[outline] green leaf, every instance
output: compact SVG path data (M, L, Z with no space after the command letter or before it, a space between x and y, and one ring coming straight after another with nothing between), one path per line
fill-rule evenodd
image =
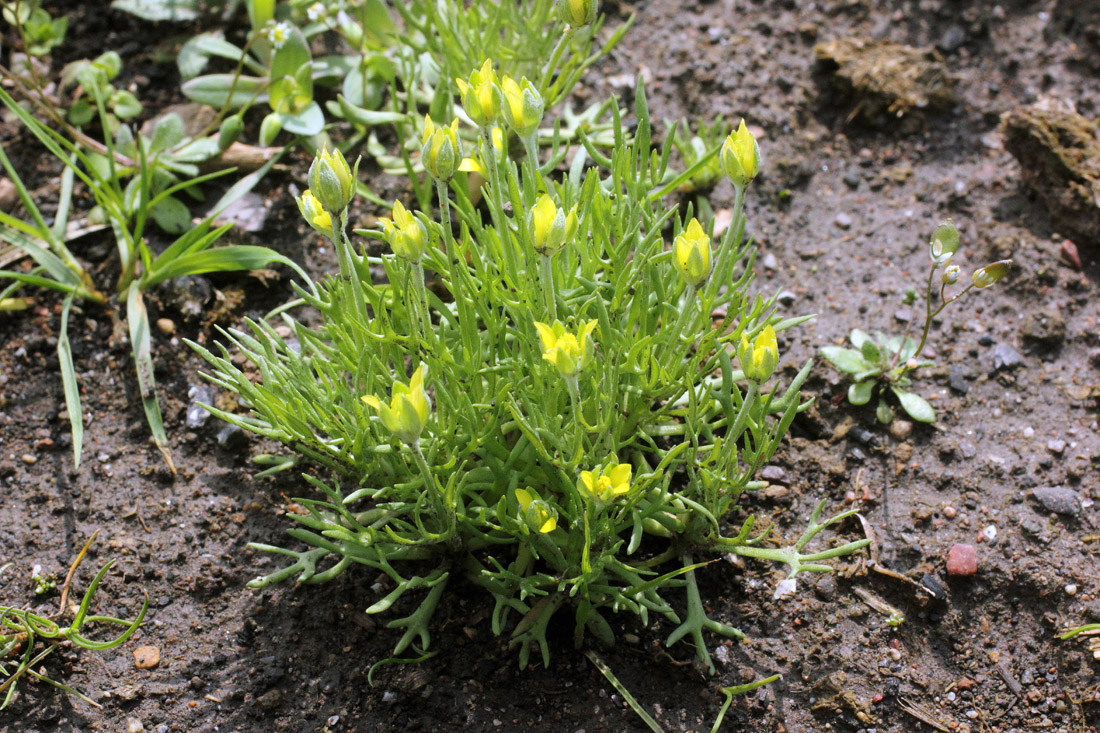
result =
M849 337L852 344L858 349L862 349L864 343L871 341L871 337L865 332L860 329L853 329Z
M186 205L174 197L169 196L162 199L152 206L149 212L158 225L167 232L173 234L179 234L191 227L191 215Z
M70 422L75 467L79 468L83 439L83 425L81 399L72 358L72 350L68 335L69 317L75 294L70 293L63 303L60 330L58 337L58 356L67 410Z
M910 417L919 422L928 423L933 423L935 420L935 413L930 403L922 397L916 394L902 390L896 387L892 387L892 391L897 397L903 409Z
M283 129L293 134L308 136L315 135L324 129L325 122L324 115L318 103L314 101L309 103L304 109L296 113L284 113L279 115Z
M116 90L111 96L110 102L112 110L121 119L126 120L140 115L142 111L142 104L133 93L126 90Z
M175 147L184 139L185 131L182 119L175 113L169 113L156 122L148 153L153 154Z
M405 114L392 111L377 111L369 110L353 105L343 95L338 95L337 102L328 102L327 106L330 112L335 116L341 117L356 125L367 127L384 124L398 123L408 119Z
M180 87L182 92L189 100L220 108L228 102L228 106L232 108L242 107L255 97L257 101L266 101L266 93L262 91L265 87L267 80L249 76L239 76L235 87L233 86L234 74L209 74L189 80ZM229 92L232 87L233 93L231 98Z
M893 420L894 416L893 410L889 407L885 401L880 399L876 409L876 417L879 422L883 424L888 424Z
M879 349L871 339L867 339L862 342L860 350L864 359L873 365L879 363L881 356Z
M244 51L236 45L225 40L220 31L213 31L198 35L188 41L181 47L177 57L177 65L181 75L185 80L194 78L200 74L208 63L211 56L215 56L228 59L237 62L244 55Z
M848 392L848 401L854 405L863 405L868 403L871 398L875 382L872 381L856 382L850 385Z
M110 6L114 9L126 12L148 21L186 21L198 19L200 6L199 0L113 0Z
M299 29L293 26L287 26L287 35L281 47L274 51L268 78L276 79L288 76L294 77L301 67L311 61L311 56L307 42Z
M283 264L292 268L308 282L308 278L293 261L269 248L250 245L233 245L213 249L190 252L164 264L162 268L150 273L143 283L147 287L166 280L184 275L229 271L253 270L267 267L271 263Z
M835 346L821 347L821 354L830 364L840 371L853 374L873 370L876 366L867 362L859 351Z
M167 450L167 437L155 391L156 385L151 354L151 334L148 315L138 283L134 280L129 287L127 297L127 320L143 408L155 442L174 474L175 470Z

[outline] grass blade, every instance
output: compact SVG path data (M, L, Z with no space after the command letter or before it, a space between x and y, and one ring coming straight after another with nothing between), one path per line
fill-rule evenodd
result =
M132 282L129 287L127 299L127 318L143 408L156 445L164 457L174 476L176 472L167 445L167 438L155 390L156 385L151 354L151 334L148 314L143 301L142 293L136 282Z
M586 651L585 656L590 660L621 695L634 711L654 733L663 733L663 729L657 721L646 712L626 688L622 684L603 660L594 651Z
M75 293L70 293L65 299L62 310L60 331L58 339L58 356L65 397L67 411L70 419L74 462L75 467L79 467L82 448L83 434L82 405L72 357L72 350L68 335L69 314L75 297Z

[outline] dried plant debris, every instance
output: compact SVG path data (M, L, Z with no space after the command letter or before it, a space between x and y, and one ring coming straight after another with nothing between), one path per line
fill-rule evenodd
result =
M874 126L886 125L890 120L911 115L919 120L920 112L945 110L956 102L954 90L956 80L948 71L941 56L933 49L922 49L887 41L879 41L863 38L847 38L819 43L814 47L819 69L832 75L832 85L853 105L847 119Z
M1024 181L1043 200L1058 231L1073 238L1078 244L1100 245L1100 142L1097 123L1078 114L1068 103L1042 100L1036 104L1014 110L1006 115L1003 122L1005 147L1020 163Z

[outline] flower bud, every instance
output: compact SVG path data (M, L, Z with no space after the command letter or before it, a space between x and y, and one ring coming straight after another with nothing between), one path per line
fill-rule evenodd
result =
M323 147L317 154L309 170L307 178L310 189L330 214L338 214L344 211L353 198L355 189L354 176L345 158L338 149L331 152Z
M233 144L240 136L243 130L243 120L240 114L225 118L220 127L217 142L218 150L223 152Z
M331 216L322 206L311 190L307 189L302 196L296 199L300 212L309 225L318 232L331 237L333 233Z
M960 266L951 264L946 267L941 277L941 283L948 285L955 284L959 279L961 271Z
M759 170L759 147L754 137L748 130L743 118L738 128L726 138L719 155L719 161L723 172L737 189L742 189L755 178Z
M598 0L558 0L558 11L560 19L571 28L580 28L592 24L596 20L599 5Z
M427 373L427 365L421 363L407 385L399 382L394 382L390 404L386 405L373 395L361 396L362 401L378 412L384 426L400 440L410 445L417 443L431 413L431 401L424 387L424 379Z
M941 223L933 233L929 243L931 260L936 267L942 266L948 263L957 250L960 242L959 231L950 219Z
M1004 277L1007 273L1012 260L1002 260L978 269L973 273L972 278L973 285L980 289L988 287L992 285Z
M692 287L697 287L705 281L710 272L710 238L703 230L697 219L693 218L685 229L676 238L674 242L674 264L687 284Z
M574 379L592 360L593 343L590 337L598 322L591 319L575 334L569 333L561 322L555 321L552 326L538 322L534 323L539 335L543 350L543 359L553 364L562 376L567 379Z
M524 76L518 83L509 76L503 76L501 86L505 102L503 110L506 121L521 138L526 138L535 132L542 120L544 108L544 102L537 89Z
M411 262L418 262L425 252L428 240L427 230L422 223L399 202L395 200L392 209L393 219L383 218L379 220L387 241L396 255Z
M259 142L261 147L269 147L282 129L282 120L278 113L272 113L265 116L261 123L259 135Z
M486 59L481 68L471 73L468 81L463 79L456 79L462 101L463 107L470 118L476 125L483 128L491 126L500 112L501 100L501 94L496 75L493 70L491 60Z
M532 531L542 534L552 532L557 526L556 512L544 501L539 498L532 490L516 489L515 495L520 507L521 516L526 526Z
M457 134L459 121L456 117L449 126L437 127L426 114L421 153L421 160L424 167L434 180L446 182L452 178L462 155L461 144Z
M543 194L527 216L527 226L532 239L534 248L538 254L552 256L575 236L578 224L575 205L567 212L556 206L550 196Z
M768 379L774 372L778 362L778 351L776 335L772 325L767 325L752 343L743 332L737 354L742 370L746 378L758 382L762 382Z

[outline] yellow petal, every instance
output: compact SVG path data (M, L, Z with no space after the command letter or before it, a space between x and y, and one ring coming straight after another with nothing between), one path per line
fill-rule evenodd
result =
M551 514L543 523L539 528L540 533L548 533L553 531L557 527L556 518Z
M545 323L535 322L534 325L539 335L544 352L548 352L554 348L558 340L553 329Z

